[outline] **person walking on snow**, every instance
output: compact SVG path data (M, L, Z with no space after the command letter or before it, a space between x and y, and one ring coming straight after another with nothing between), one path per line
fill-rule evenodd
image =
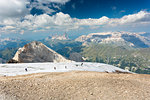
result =
M26 73L28 70L26 67L25 69Z
M65 69L67 69L67 66L65 66Z
M81 63L81 67L83 64L84 63Z

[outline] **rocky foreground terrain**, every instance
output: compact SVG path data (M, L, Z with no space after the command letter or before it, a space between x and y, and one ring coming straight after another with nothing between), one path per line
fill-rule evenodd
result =
M74 72L70 72L48 73L43 73L27 75L19 76L7 77L1 76L0 79L0 100L149 100L150 96L150 75L130 74L105 73L95 72L80 72L75 71Z

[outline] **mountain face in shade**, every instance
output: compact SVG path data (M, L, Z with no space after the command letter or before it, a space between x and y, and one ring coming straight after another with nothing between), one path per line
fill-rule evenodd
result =
M25 45L23 48L19 48L15 55L8 63L18 62L19 63L28 63L43 62L70 62L72 61L68 60L62 56L46 46L40 42L34 41L30 43Z

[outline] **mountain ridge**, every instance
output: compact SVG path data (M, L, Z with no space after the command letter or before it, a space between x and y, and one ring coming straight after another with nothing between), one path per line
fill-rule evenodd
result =
M83 45L88 45L90 43L108 44L114 44L120 46L126 46L140 48L145 48L150 47L150 39L143 36L141 35L144 34L143 32L139 33L126 32L122 31L123 32L109 32L95 33L91 33L87 35L83 35L75 39L75 41L78 41L83 43Z
M70 60L68 60L61 55L56 52L53 50L49 48L45 45L40 42L36 41L34 41L32 42L27 44L23 46L24 47L18 49L18 50L12 59L12 60L16 61L20 63L25 63L40 62L70 62ZM10 60L8 63L11 62Z

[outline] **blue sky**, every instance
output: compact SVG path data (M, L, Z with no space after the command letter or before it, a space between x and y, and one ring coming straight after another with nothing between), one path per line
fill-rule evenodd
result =
M119 18L125 15L136 13L142 10L150 10L150 0L72 0L69 2L63 7L62 12L69 14L71 17L82 18L99 18L103 16L106 16L110 18Z
M71 36L77 36L90 33L97 32L119 31L140 32L150 32L150 0L0 0L0 38L9 37L18 37L26 39L40 39L55 33L62 34L66 32Z

